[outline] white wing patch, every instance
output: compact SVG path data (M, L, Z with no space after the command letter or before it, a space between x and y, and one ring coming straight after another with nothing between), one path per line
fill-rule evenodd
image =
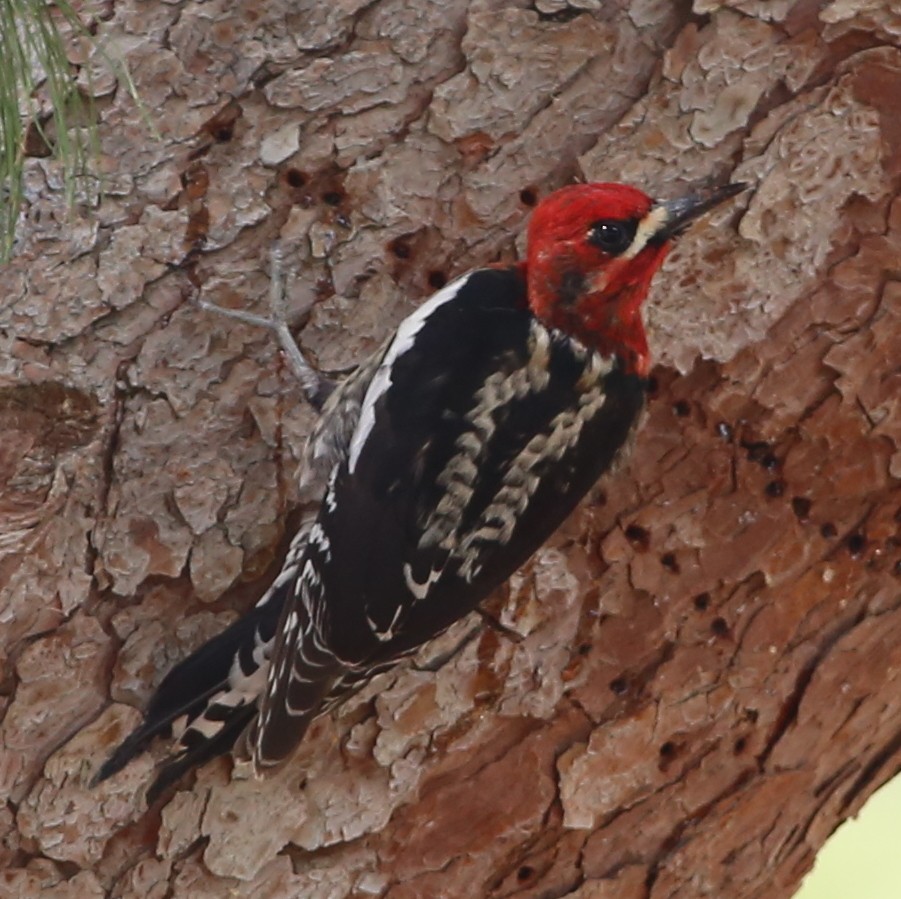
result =
M432 585L439 580L443 572L443 569L431 570L428 575L425 581L421 583L415 580L410 563L405 563L403 567L403 572L406 585L415 600L421 600L426 597Z
M329 477L323 502L330 513L334 513L337 508L335 492L336 482L339 468L336 464L332 470Z
M326 561L331 561L331 550L330 541L320 523L317 521L310 530L309 537L309 543L319 549L322 553Z
M415 338L433 312L441 306L454 299L469 279L472 273L468 273L440 290L401 323L393 340L386 351L370 383L363 400L359 421L351 439L348 471L353 474L363 448L375 423L375 405L391 384L393 364L414 345Z
M403 608L403 604L398 604L390 624L384 629L380 629L379 625L367 614L366 620L376 638L381 642L386 642L390 640L394 637L394 629L400 618Z

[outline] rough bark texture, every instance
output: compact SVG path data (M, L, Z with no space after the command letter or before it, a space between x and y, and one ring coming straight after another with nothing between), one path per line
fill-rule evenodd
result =
M160 139L151 138L132 99L84 47L72 52L95 70L106 193L101 206L66 217L54 164L32 159L18 256L4 272L0 300L0 665L0 896L22 897L563 897L789 897L827 835L901 765L901 109L901 14L894 0L680 2L607 0L245 0L114 0L98 7L99 33L126 57ZM313 729L295 760L271 780L233 779L230 758L208 765L159 806L144 810L150 755L93 791L87 782L170 665L244 609L274 574L295 497L295 461L312 418L267 334L196 309L193 284L218 304L265 311L267 247L280 235L291 270L290 297L302 342L328 370L350 366L449 274L514 253L534 199L575 177L632 182L665 197L700 179L748 179L754 188L688 234L657 280L648 317L658 364L648 419L629 460L498 597L493 609L523 638L518 643L467 619L431 655L460 644L439 671L397 669Z

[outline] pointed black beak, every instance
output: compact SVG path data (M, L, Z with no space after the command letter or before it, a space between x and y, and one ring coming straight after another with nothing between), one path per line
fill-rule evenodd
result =
M661 225L650 240L655 243L661 243L682 234L695 219L746 189L749 185L743 182L736 182L705 192L691 195L677 199L658 202L655 208L663 211Z

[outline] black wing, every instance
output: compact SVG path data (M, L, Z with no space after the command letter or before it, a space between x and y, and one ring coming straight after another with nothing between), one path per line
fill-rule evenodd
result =
M447 287L401 325L369 387L347 459L336 467L308 548L305 582L285 609L257 737L257 763L284 757L298 741L310 720L342 686L418 647L470 611L544 543L609 465L628 436L644 401L643 380L563 335L543 327L528 312L522 278L517 269L479 270Z

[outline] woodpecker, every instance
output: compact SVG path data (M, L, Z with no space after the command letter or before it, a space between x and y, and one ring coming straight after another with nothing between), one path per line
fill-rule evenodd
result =
M143 721L99 769L95 782L113 775L160 734L175 733L179 743L148 792L149 803L187 770L231 749L240 737L258 772L282 763L299 744L311 721L474 609L545 542L623 449L643 409L649 360L641 307L672 242L696 218L744 189L740 183L674 200L656 202L636 188L611 182L567 186L549 195L536 207L529 224L525 261L476 270L450 282L404 320L382 347L338 386L326 382L309 367L277 312L274 322L241 312L232 316L274 328L320 417L305 446L300 475L301 492L319 499L299 527L280 574L253 610L168 672L148 705Z

